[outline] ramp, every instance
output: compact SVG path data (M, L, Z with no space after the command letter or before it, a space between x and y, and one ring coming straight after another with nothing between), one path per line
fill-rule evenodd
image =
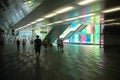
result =
M82 31L87 25L82 24L79 28L77 28L75 32L77 32L77 33Z
M78 24L75 28L69 27L67 28L61 36L63 39L69 39L75 32L80 30L83 29L82 25L83 24ZM82 28L80 28L81 26Z

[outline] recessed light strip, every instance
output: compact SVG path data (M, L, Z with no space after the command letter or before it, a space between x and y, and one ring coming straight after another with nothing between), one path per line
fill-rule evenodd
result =
M48 18L58 15L56 13L53 13L49 14L45 16L44 17L44 18Z
M90 13L92 14L88 14L80 16L79 16L72 18L65 19L65 21L69 21L76 20L77 19L86 17L95 15L95 13Z
M37 19L36 22L43 21L45 19L43 18L39 18L41 19Z
M62 13L64 13L74 9L74 7L73 6L69 6L61 9L58 9L55 11L51 13L44 16L44 18L50 18Z
M85 1L81 1L77 4L80 5L85 5L93 2L97 0L83 0Z
M108 20L103 21L105 22L111 22L117 20L115 19L110 19Z
M105 13L108 13L118 11L120 10L120 6L119 7L108 9L101 12Z
M57 14L58 12L58 14L66 12L71 10L75 8L71 6L69 7L67 7L56 11Z

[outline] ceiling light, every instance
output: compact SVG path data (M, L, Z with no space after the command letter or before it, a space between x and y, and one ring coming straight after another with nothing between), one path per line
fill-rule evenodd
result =
M95 13L90 13L92 14L88 14L80 16L78 17L81 18L91 16L95 15Z
M111 23L107 24L103 24L106 26L116 25L120 25L120 23Z
M58 13L63 13L71 10L75 8L73 7L68 7L61 9L55 12Z
M50 24L46 24L49 25L53 25L55 23L48 23Z
M114 8L102 11L104 13L108 13L116 11L119 11L120 9L120 7L115 7L117 8Z
M19 30L20 29L22 28L17 28L15 31Z
M41 18L36 20L38 22L39 21L43 21L44 19L45 18Z
M51 14L47 15L43 18L48 18L58 15L55 13L53 13Z
M88 14L80 16L79 16L72 18L65 19L65 21L69 21L74 20L81 18L82 18L95 15L95 13L90 13L92 14Z
M25 25L28 26L32 24L30 24Z
M115 19L110 19L108 20L103 21L105 22L111 22L117 20Z
M74 17L74 18L65 19L65 21L69 21L73 20L78 19L78 17Z
M35 24L37 22L32 22L29 24Z
M84 5L94 2L96 0L86 0L79 2L78 5Z
M31 25L32 24L37 23L35 22L31 22L31 23L24 26L17 29L15 30L19 30L26 27Z

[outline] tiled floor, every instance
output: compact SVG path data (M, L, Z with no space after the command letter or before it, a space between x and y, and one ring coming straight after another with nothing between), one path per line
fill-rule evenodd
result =
M40 57L36 57L34 53L34 50L33 45L32 45L28 43L25 50L22 49L22 46L19 52L16 49L16 48L15 44L10 43L1 48L0 46L0 80L120 80L120 66L119 68L120 62L120 53L116 53L110 52L104 53L103 48L101 48L97 45L82 45L70 44L66 44L64 47L64 52L58 52L56 47L55 45L52 47L48 48L46 52L44 51L44 47L42 47L41 53Z

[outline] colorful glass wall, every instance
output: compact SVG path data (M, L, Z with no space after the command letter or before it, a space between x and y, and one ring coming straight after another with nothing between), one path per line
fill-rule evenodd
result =
M101 26L99 16L100 18L100 15L96 15L91 17L85 18L85 20L89 19L90 22L84 22L80 23L79 21L73 21L69 27L68 25L68 27L61 36L63 39L64 37L62 36L64 36L66 32L67 35L67 32L73 31L75 32L73 34L69 39L69 42L72 43L78 43L93 44L100 44L100 37L101 39L100 32ZM77 32L75 31L74 30L76 27L78 27L77 25L79 24L86 25L87 25L84 29L79 32ZM79 28L80 27L82 26L79 26ZM83 18L82 20L84 20ZM70 30L72 29L73 29L73 30ZM93 18L95 19L92 19Z
M70 27L75 28L77 24L82 24L87 25L82 31L78 32L74 32L74 34L70 37L69 42L72 43L77 43L92 44L98 44L102 43L102 45L104 41L103 40L103 36L101 36L101 31L103 31L103 29L101 29L101 22L101 18L103 18L103 14L102 16L101 13L96 13L96 15L88 17L83 18L76 20L71 23ZM70 18L81 15L90 14L88 13L99 11L102 9L102 6L99 2L98 4L90 5L92 6L84 7L84 8L73 11L65 15L66 16ZM105 26L103 25L102 25L103 28Z

